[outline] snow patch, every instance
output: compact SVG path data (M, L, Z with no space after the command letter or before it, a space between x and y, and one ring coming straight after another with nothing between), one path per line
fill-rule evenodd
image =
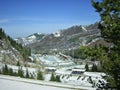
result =
M81 30L87 31L87 30L84 26L80 27L83 29Z
M36 36L34 35L30 36L29 35L28 39L36 39Z
M53 33L54 37L60 37L61 35L60 31L56 32Z

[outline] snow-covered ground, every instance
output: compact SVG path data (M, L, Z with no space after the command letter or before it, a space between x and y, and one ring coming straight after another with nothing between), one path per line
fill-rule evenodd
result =
M75 65L73 61L70 58L66 59L62 57L66 57L65 56L61 57L58 55L44 55L38 54L34 54L30 57L38 61L39 62L41 63L39 64L45 66L43 67L38 67L34 68L28 67L22 67L23 72L24 70L24 75L26 74L26 70L28 70L29 74L34 76L34 78L36 78L38 69L41 68L41 70L43 73L44 79L45 79L44 81L45 83L50 82L51 74L50 69L55 69L55 75L60 75L61 84L60 82L60 84L66 85L74 87L74 86L78 87L78 86L86 88L92 88L92 87L94 83L94 88L92 89L97 88L98 84L99 86L101 81L102 82L106 83L106 81L101 77L106 75L104 73L94 72L86 72L85 70L85 66L84 64L80 65ZM10 65L8 65L8 68L12 68L14 72L17 72L18 70L18 66ZM74 74L73 71L76 70L77 70L81 72L82 70L82 73L78 74ZM0 69L2 68L3 64L0 64ZM59 86L59 84L56 85ZM49 69L48 71L46 70Z
M83 87L88 88L92 88L94 82L94 88L98 88L96 87L101 84L99 81L105 82L106 84L106 81L101 77L106 75L104 73L96 72L85 72L82 74L72 74L72 71L74 67L77 68L83 68L86 66L82 65L72 65L74 66L64 67L63 67L57 69L56 67L55 75L60 75L61 84L70 85L80 86ZM33 74L33 75L36 79L37 72L37 68L31 68L29 67L25 68L27 67L22 67L22 68L25 74L26 72L26 68L29 72L29 73ZM45 80L43 81L45 82L49 82L51 77L51 72L47 72L49 73L44 73L43 75ZM16 72L18 71L18 67L17 66L9 65L8 64L8 68L12 68L14 72L15 70ZM1 69L3 65L1 63L0 67ZM91 79L93 83L90 82ZM51 67L49 68L54 68L52 67Z

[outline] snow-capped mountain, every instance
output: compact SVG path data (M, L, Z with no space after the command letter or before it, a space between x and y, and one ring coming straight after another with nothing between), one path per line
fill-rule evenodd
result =
M37 33L35 33L27 37L23 38L19 38L15 39L18 43L20 43L24 46L26 46L36 42L42 39L45 35L46 34Z
M41 51L52 50L58 50L73 49L77 48L82 45L86 45L93 41L94 39L99 38L100 38L100 32L98 28L98 23L94 23L96 24L93 24L86 26L81 25L77 26L73 26L67 29L57 31L51 34L46 34L48 35L42 34L40 34L36 33L25 38L19 39L16 41L23 44L22 45L28 46L32 48L35 51L39 51L43 50Z

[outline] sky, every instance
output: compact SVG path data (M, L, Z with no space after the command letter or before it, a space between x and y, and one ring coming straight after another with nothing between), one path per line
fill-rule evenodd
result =
M31 34L36 33L46 33L46 34L50 33L55 32L62 29L66 29L74 25L87 25L92 24L99 21L100 19L99 15L98 14L92 6L91 4L91 0L0 0L0 25L7 34L14 38L21 37L25 37Z

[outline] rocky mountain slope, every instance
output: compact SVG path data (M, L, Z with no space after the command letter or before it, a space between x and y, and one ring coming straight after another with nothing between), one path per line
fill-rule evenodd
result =
M29 50L30 49L23 47L21 47L23 46L15 42L12 38L5 34L5 33L2 29L1 27L0 30L0 63L11 64L15 64L16 65L18 61L22 63L25 61L25 57L27 61L27 52L25 52ZM26 57L25 55L26 53Z
M17 39L17 41L32 48L33 51L37 51L38 52L42 51L57 50L65 50L77 48L81 45L86 45L91 42L95 39L100 37L100 32L98 28L98 23L94 23L96 24L92 24L87 26L81 26L83 25L77 26L73 26L67 29L57 31L57 32L50 34L36 34L38 33L29 36L25 38L21 39Z

